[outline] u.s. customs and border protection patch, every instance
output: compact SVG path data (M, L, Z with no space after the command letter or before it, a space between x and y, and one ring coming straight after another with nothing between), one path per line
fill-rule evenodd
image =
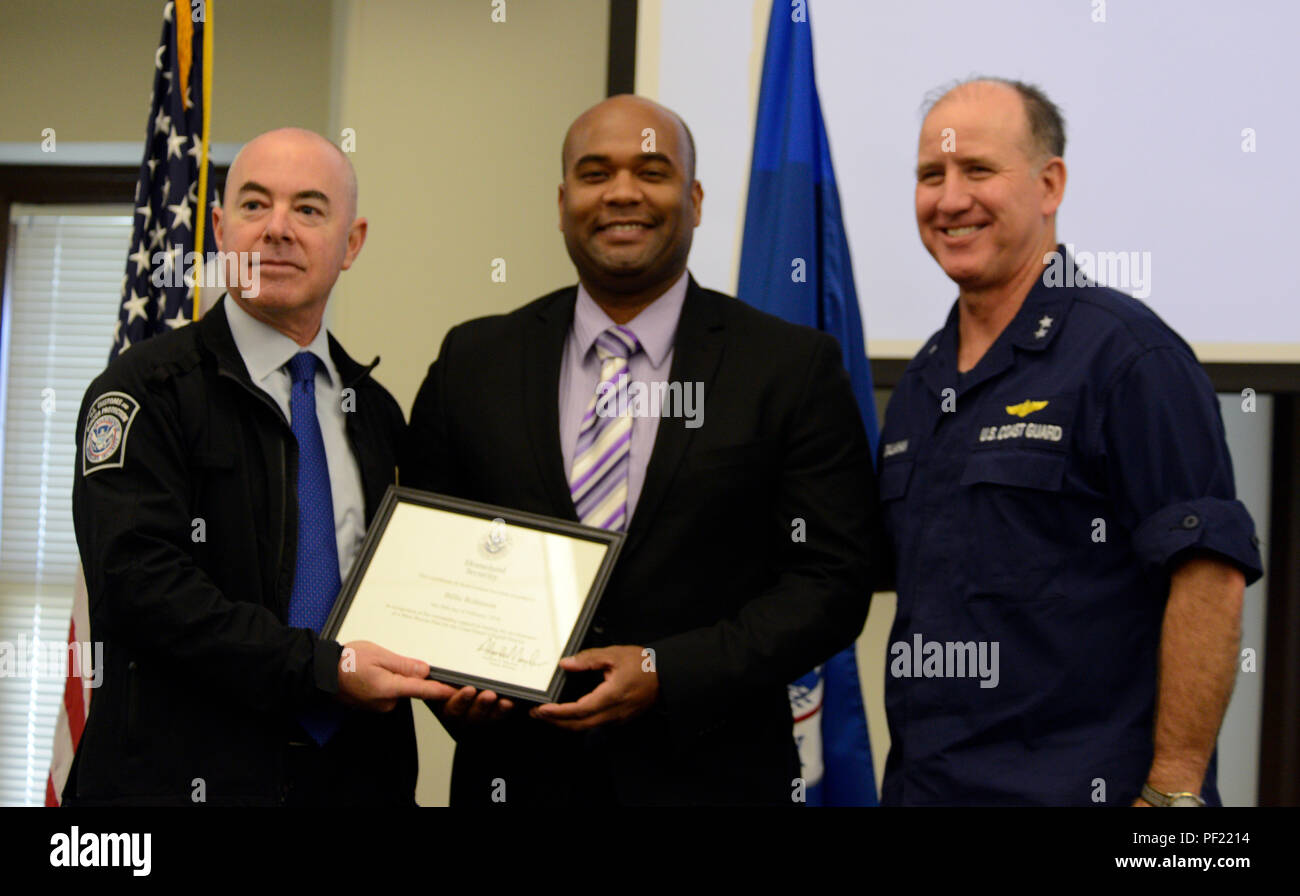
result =
M83 446L83 476L103 469L120 468L124 465L129 430L140 405L132 396L122 392L112 391L103 394L94 400L87 412Z

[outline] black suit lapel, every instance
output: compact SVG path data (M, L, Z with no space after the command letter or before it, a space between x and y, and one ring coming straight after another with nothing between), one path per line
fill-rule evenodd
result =
M715 299L698 286L692 277L689 282L676 332L669 381L683 384L702 382L706 405L723 351L723 321ZM696 430L686 428L682 418L663 418L659 422L653 449L623 550L624 555L633 550L652 528L652 521Z
M522 389L526 429L543 485L555 516L577 521L577 514L570 494L560 441L558 401L560 372L565 343L572 323L577 290L576 286L563 291L551 302L538 311L534 328L527 335L523 352Z

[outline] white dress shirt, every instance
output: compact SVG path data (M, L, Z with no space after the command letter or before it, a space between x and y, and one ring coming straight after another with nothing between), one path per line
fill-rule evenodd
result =
M323 325L310 345L303 347L284 334L253 317L228 296L224 305L232 336L251 379L273 399L284 415L286 421L292 422L290 400L293 379L285 365L300 351L310 351L324 363L316 375L316 412L323 439L329 474L341 577L345 580L365 534L364 496L359 468L346 436L341 380L330 355L326 330Z

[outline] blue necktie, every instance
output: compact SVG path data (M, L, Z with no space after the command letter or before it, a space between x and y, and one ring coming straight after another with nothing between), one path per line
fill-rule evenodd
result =
M315 379L320 360L311 352L299 352L287 364L292 380L290 406L292 430L298 442L298 531L295 573L289 608L289 625L319 632L327 618L341 587L332 495L323 438L316 411ZM341 724L341 713L334 706L306 713L299 719L318 744L325 744Z

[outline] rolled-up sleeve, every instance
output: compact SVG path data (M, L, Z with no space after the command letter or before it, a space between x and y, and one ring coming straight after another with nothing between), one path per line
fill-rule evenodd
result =
M1218 554L1235 565L1245 574L1248 585L1261 577L1262 571L1253 522L1241 501L1207 497L1168 506L1148 517L1138 528L1133 537L1134 549L1146 567L1166 567L1174 557L1189 549L1200 549Z
M1118 374L1104 401L1104 418L1101 430L1109 478L1120 505L1121 521L1132 533L1133 549L1145 567L1170 572L1192 551L1209 552L1242 570L1248 585L1261 577L1262 568L1253 521L1245 506L1236 498L1232 467L1217 397L1206 374L1186 348L1170 345L1145 350Z

